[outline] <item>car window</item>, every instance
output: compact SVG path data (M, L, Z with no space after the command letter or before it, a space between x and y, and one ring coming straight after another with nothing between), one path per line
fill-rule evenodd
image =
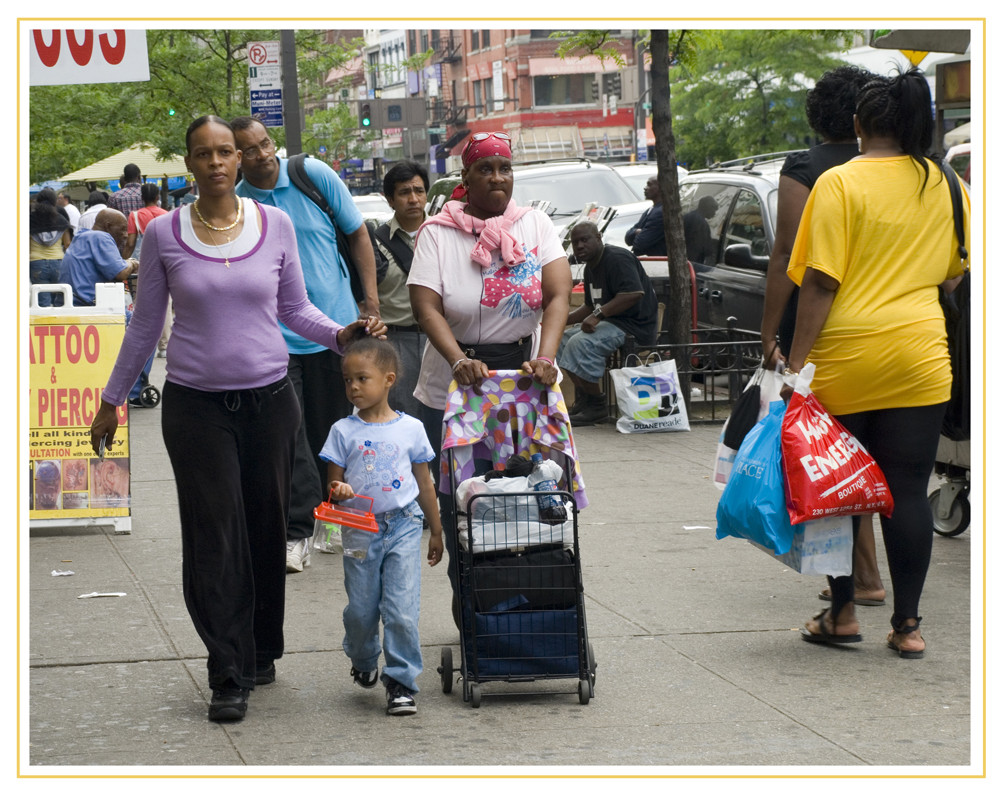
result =
M749 245L751 255L764 258L770 254L765 230L761 204L756 194L751 191L741 190L737 198L725 232L723 250L732 245L745 244Z
M635 202L635 198L625 182L612 172L596 169L582 169L578 171L566 171L545 175L518 172L515 164L513 197L518 205L523 206L534 200L549 201L551 211L554 207L553 217L571 217L580 213L586 203L593 202L600 206L611 206Z
M680 185L680 195L682 215L685 219L686 239L692 227L705 226L697 219L698 209L706 198L714 199L717 209L707 222L709 241L685 240L688 245L688 257L691 261L707 265L713 265L722 261L720 254L720 241L723 237L723 230L739 191L736 187L717 183L705 182L692 182Z

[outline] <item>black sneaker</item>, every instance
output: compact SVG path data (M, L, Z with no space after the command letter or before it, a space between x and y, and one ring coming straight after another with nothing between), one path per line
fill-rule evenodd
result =
M257 667L255 673L255 685L266 685L275 682L276 678L276 670L275 665L272 661L270 664Z
M208 711L208 719L217 722L242 720L246 714L249 690L237 687L233 681L229 680L221 686L212 688L213 695Z
M387 715L408 715L416 713L416 706L413 694L410 690L399 683L391 679L386 682L387 710Z
M355 683L366 689L370 689L374 687L378 684L378 671L377 667L374 671L360 671L352 666L351 673Z

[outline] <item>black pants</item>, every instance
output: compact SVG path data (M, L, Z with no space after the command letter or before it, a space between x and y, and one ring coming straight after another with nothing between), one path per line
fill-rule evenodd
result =
M894 511L891 518L881 517L882 531L892 585L894 610L891 624L898 627L906 618L918 618L919 602L929 566L933 541L933 517L927 497L927 486L933 470L946 403L929 406L878 410L837 416L838 420L866 447L884 473L894 501ZM854 597L853 577L830 578L833 614ZM859 519L855 516L854 529L857 535Z
M162 398L162 434L175 476L179 502L183 558L183 593L196 630L208 649L208 671L210 687L232 680L240 687L253 688L256 668L282 656L285 583L285 535L295 434L300 412L288 378L264 388L229 392L205 392L166 382Z
M314 525L313 509L326 498L326 464L318 456L334 423L352 412L353 407L347 399L340 356L329 350L311 354L291 354L289 358L288 374L298 401L302 419L296 438L287 534L288 541L311 537Z

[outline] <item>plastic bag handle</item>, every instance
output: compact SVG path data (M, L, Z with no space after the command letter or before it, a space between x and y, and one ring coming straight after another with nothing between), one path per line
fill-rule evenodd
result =
M373 507L374 499L368 496L356 494L354 498L365 499L369 500L370 505L366 513L373 513ZM331 489L328 496L328 502L332 504L336 502L335 501L333 495L333 490Z

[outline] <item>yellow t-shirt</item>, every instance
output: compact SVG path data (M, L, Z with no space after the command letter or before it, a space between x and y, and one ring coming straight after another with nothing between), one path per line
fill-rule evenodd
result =
M951 373L943 317L938 300L937 285L962 273L948 184L934 164L922 194L924 171L912 158L905 156L853 160L822 174L808 197L788 267L788 276L799 285L807 268L813 268L836 279L840 283L828 316L807 360L817 364L812 387L821 403L834 415L879 409L931 405L950 399ZM969 199L963 190L966 245L969 241Z

